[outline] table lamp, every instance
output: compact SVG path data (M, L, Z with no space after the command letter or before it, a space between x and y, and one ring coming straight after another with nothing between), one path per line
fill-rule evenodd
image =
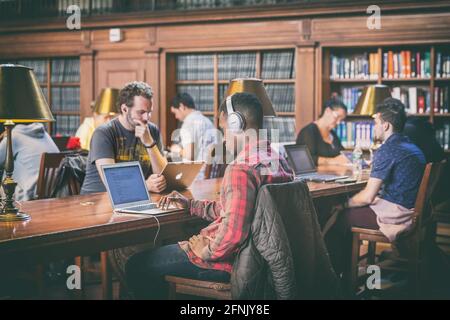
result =
M5 194L5 198L2 202L3 207L0 212L0 222L5 221L9 222L12 221L27 220L31 217L24 212L20 212L14 203L14 194L17 183L12 178L14 167L11 132L15 123L49 122L54 120L53 116L46 101L38 81L32 69L21 65L5 64L0 65L0 122L4 123L6 133L7 145L5 167L5 177L2 183L3 189Z
M237 78L230 81L226 95L226 97L230 96L236 93L240 93L245 92L255 94L261 103L262 104L263 112L264 117L275 117L276 114L271 101L266 91L262 80L254 78ZM221 103L225 103L225 99L224 101Z
M96 100L94 107L94 112L98 114L105 114L113 116L118 113L118 108L117 103L119 95L119 89L113 88L104 88Z
M385 85L381 85L377 84L378 85L371 85L364 88L363 92L359 98L353 114L358 115L365 115L370 116L374 115L376 110L376 106L385 100L386 98L391 97L391 95L389 87Z

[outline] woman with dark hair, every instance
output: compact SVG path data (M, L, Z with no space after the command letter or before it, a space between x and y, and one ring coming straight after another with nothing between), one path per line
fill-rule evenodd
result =
M337 135L333 130L340 122L344 120L347 114L347 109L343 102L336 98L332 98L325 103L321 117L317 120L311 123L302 129L297 136L296 143L300 145L306 145L310 152L316 165L333 164L349 164L349 159L340 153L343 147Z

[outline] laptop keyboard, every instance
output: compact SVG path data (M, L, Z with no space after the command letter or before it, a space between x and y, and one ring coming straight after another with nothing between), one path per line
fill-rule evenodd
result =
M157 208L157 204L155 203L148 203L150 204L145 204L132 207L127 208L127 210L140 211L150 210L153 209Z

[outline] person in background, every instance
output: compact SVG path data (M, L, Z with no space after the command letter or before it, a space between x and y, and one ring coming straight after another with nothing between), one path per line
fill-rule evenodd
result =
M103 124L108 122L116 116L112 114L100 114L96 113L93 109L95 104L95 100L91 102L92 117L85 117L83 123L79 127L76 132L75 136L79 138L80 142L81 148L85 150L90 150L90 145L91 139L96 128L97 128Z
M443 149L436 139L435 132L433 127L431 123L424 119L409 117L406 122L403 132L412 142L420 148L423 153L425 157L427 162L439 162L445 158L445 154Z
M12 133L13 138L12 140L14 156L14 167L13 178L17 184L15 192L15 201L24 201L36 199L36 191L42 153L58 153L59 149L45 129L43 123L31 123L29 124L18 124L13 128ZM7 144L6 136L0 143L0 166L3 171L5 165Z
M81 190L81 194L85 194L106 191L103 181L101 166L120 162L139 161L145 178L148 190L152 192L162 192L166 187L166 179L160 174L168 161L161 155L162 143L159 130L150 120L153 109L153 92L151 87L143 82L131 82L121 89L119 96L119 104L120 116L98 127L93 134L86 170L86 175Z
M173 99L170 109L177 120L182 121L182 125L179 131L179 144L173 144L171 148L172 154L179 154L184 160L193 161L206 161L208 157L208 147L211 145L216 143L216 130L212 122L199 111L196 108L193 98L187 93L178 93ZM205 165L197 176L197 180L204 178Z
M307 146L316 165L337 164L349 164L349 159L340 153L344 149L337 135L333 129L342 121L346 118L347 112L346 106L338 98L332 98L325 103L322 114L319 119L302 128L297 137L296 144Z

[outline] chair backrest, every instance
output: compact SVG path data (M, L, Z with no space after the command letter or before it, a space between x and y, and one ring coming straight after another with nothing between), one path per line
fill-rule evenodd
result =
M50 198L53 191L56 185L57 179L58 170L61 162L65 156L65 153L43 153L41 156L40 168L38 180L37 185L37 198L40 199Z
M418 192L415 204L415 208L413 218L413 223L419 228L423 227L431 219L432 205L431 200L436 191L436 188L439 182L439 179L442 175L443 170L446 163L443 160L442 162L432 163L428 163L425 168L421 183Z
M442 161L443 162L432 163L428 163L425 168L421 183L418 190L413 217L413 228L404 234L396 240L398 248L401 252L414 256L418 259L421 254L421 249L431 241L433 241L435 230L432 218L432 199L441 178L446 162Z

